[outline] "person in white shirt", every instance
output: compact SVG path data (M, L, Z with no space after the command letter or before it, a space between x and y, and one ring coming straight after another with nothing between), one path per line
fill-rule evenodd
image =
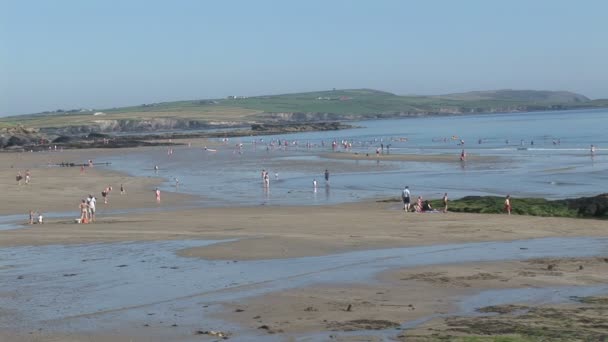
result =
M95 221L96 203L96 199L91 193L87 199L88 209L90 223Z
M409 186L406 186L402 192L402 200L404 205L404 209L403 210L407 212L410 210L410 199L411 195L410 193Z

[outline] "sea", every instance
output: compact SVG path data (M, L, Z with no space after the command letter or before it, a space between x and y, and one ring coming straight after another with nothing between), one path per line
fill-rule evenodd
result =
M326 205L376 199L398 198L403 188L408 185L413 195L427 199L440 198L446 191L451 199L472 195L487 195L557 199L596 195L607 191L608 176L608 109L423 117L352 122L356 129L249 137L214 139L207 149L201 144L145 149L105 158L102 162L111 162L110 168L136 176L163 177L162 191L176 191L197 195L197 203L204 206L259 205L287 206L292 205ZM376 158L376 149L382 146L389 155L446 155L454 157L454 162L428 161L399 161ZM354 153L370 156L365 160L343 160L330 158L340 153ZM269 170L270 187L264 187L261 177L262 169ZM464 149L470 160L459 162L459 156ZM330 173L330 181L326 184L323 173L326 168ZM351 148L343 149L342 142L353 143ZM289 142L287 148L278 148L279 143ZM335 150L331 148L333 140L340 146ZM591 145L595 145L595 153L591 153ZM313 188L313 180L317 180L317 187Z

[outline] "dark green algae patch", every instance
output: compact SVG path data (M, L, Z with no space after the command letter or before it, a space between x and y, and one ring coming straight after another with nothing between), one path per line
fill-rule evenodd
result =
M584 197L569 199L553 200L549 200L541 198L523 198L511 197L512 214L519 215L554 217L585 218L608 219L608 194L602 194L592 197ZM505 214L504 204L505 198L494 196L467 196L460 199L450 200L448 206L448 212L454 212L492 214ZM441 211L443 208L443 202L439 199L429 201L434 209ZM378 201L381 202L401 202L400 198Z

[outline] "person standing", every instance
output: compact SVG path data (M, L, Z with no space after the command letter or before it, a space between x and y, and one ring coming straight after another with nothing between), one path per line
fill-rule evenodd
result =
M160 197L161 193L158 187L157 189L156 187L155 192L156 202L159 203L160 203L161 198Z
M88 206L85 199L83 199L80 204L79 207L81 214L80 218L79 223L87 223L88 221Z
M443 199L442 199L444 207L443 212L446 213L447 213L448 209L448 196L447 192L445 193L444 194Z
M403 210L407 212L410 210L410 198L411 194L410 193L409 186L406 186L402 192L402 200L404 205Z
M89 196L87 199L88 210L89 220L91 222L95 222L96 204L96 198L91 194L89 194Z
M120 187L120 191L121 195L125 194L126 192L125 188L123 184L121 184Z
M329 173L328 169L325 169L324 176L326 183L327 184L329 184Z
M507 195L504 202L504 208L508 215L512 214L511 213L511 208L512 210L511 203L511 199L510 195Z
M108 196L110 191L109 188L105 188L101 193L104 200L104 204L108 204Z

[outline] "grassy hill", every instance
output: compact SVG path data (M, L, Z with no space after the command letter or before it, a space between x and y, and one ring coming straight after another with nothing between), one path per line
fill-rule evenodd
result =
M368 89L350 89L248 97L234 97L225 99L166 102L127 107L96 110L91 112L77 110L54 112L8 117L0 119L0 127L19 124L37 128L93 125L97 123L110 120L123 121L139 121L164 119L185 120L226 124L285 120L293 121L336 120L383 118L432 114L458 114L567 109L602 107L608 107L608 100L590 100L583 95L567 92L512 90L483 91L435 96L401 96L386 92ZM92 115L96 112L103 112L103 115Z

